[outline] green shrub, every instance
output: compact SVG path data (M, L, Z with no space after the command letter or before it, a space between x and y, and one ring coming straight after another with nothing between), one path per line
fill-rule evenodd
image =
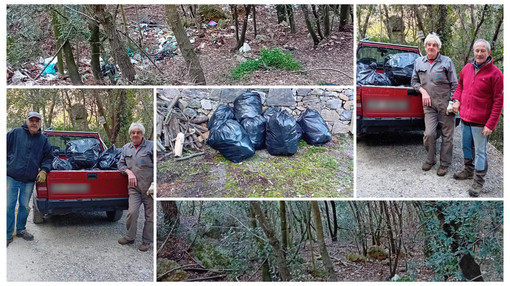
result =
M239 66L232 70L232 79L238 79L242 77L248 73L261 68L265 68L272 67L291 71L301 69L301 64L293 59L291 54L283 51L277 48L271 49L261 49L261 57L258 59L246 61L240 64Z

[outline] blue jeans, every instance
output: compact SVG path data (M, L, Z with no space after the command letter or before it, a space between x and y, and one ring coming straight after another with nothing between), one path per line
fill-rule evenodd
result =
M28 217L29 203L32 193L34 186L34 182L21 182L16 180L9 176L7 176L7 239L10 239L12 237L14 230L14 224L16 203L18 202L18 210L16 224L16 232L19 233L23 231L26 226L26 222Z
M474 159L475 170L480 171L484 171L487 165L486 154L486 149L488 140L488 136L484 136L482 132L484 127L470 126L462 124L462 144L463 148L464 158L469 159ZM474 142L474 149L471 147Z

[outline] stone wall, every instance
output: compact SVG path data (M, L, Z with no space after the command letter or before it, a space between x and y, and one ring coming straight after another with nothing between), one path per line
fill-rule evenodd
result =
M297 119L306 108L317 109L328 125L333 134L346 133L351 131L351 122L354 106L354 93L353 89L347 88L317 88L313 89L275 88L248 89L238 88L185 89L170 88L168 89L159 89L158 92L162 93L167 98L171 99L178 95L180 96L178 104L189 115L206 115L210 117L219 105L224 104L228 104L232 106L235 99L241 94L248 91L257 91L261 96L264 110L269 107L280 107L286 109Z

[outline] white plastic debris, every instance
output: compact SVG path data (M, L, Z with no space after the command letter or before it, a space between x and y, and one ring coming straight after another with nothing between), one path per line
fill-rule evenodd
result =
M239 48L239 52L243 53L247 53L247 52L251 51L251 48L248 43L245 42L241 48Z

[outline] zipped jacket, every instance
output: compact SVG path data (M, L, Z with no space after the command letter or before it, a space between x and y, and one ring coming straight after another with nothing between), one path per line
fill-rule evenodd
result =
M50 172L53 159L52 148L46 136L42 134L40 128L36 134L30 134L26 122L22 127L18 127L7 133L7 175L18 181L25 182L34 182L40 169L48 173Z
M461 119L467 122L480 124L484 125L493 131L496 126L503 108L503 74L493 63L492 57L486 63L479 67L475 66L475 60L471 59L469 63L464 66L460 74L458 86L452 98L460 101L460 115Z

